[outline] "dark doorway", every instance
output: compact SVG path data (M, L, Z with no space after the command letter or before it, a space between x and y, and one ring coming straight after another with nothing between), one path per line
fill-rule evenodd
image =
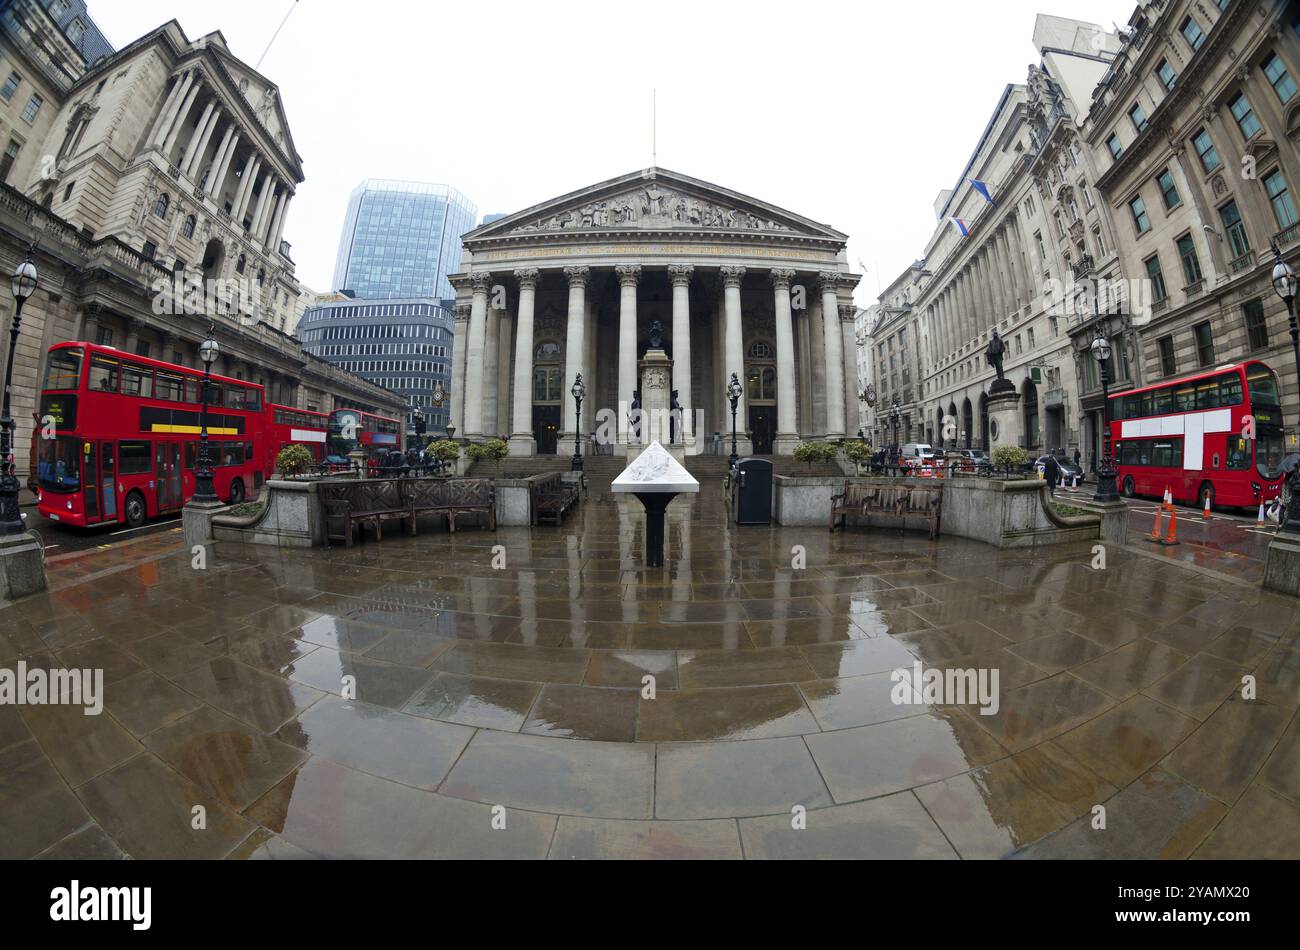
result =
M774 406L758 406L749 408L749 427L752 434L754 455L759 456L771 455L773 451L774 440L776 432L776 410Z
M533 412L533 423L534 437L536 441L538 455L557 455L559 425L562 407L557 405L535 406Z

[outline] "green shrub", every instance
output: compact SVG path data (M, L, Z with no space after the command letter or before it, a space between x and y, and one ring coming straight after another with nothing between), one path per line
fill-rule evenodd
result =
M872 448L870 444L861 440L852 440L844 443L844 451L847 458L852 462L856 464L864 464L870 461L873 454Z
M490 462L494 465L508 456L508 444L501 440L494 439L479 443L471 444L466 451L470 459L476 462Z
M810 472L814 464L824 464L834 462L838 453L838 445L832 443L818 442L803 442L796 447L793 456L796 461L808 463Z
M460 448L459 444L451 440L441 440L431 442L426 449L436 460L446 463L454 462L459 458Z
M286 476L293 476L303 474L315 461L311 453L304 445L292 444L281 449L276 458L276 468L277 472Z
M1029 460L1026 451L1018 446L1004 445L994 449L991 455L992 461L995 468L1005 470L1012 470L1024 465Z

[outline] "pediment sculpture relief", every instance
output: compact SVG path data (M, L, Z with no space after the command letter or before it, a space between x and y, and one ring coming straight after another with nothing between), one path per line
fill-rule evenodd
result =
M724 206L662 187L654 181L634 191L612 198L553 213L515 229L514 234L644 226L653 227L714 228L723 230L790 231L786 226L748 211Z

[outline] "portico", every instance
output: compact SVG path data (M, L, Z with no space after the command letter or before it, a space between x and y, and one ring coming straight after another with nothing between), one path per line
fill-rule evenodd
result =
M638 362L649 346L651 327L660 324L681 421L673 425L673 443L687 455L719 451L720 436L729 436L731 423L726 386L733 373L746 384L736 420L746 454L789 454L800 439L842 437L852 430L846 411L856 411L852 293L859 279L846 265L845 235L777 207L656 167L614 179L514 214L466 235L462 272L451 280L458 293L453 385L465 398L453 399L455 427L468 439L507 438L513 455L570 454L576 437L597 434L599 444L622 456L639 439L631 421L638 388ZM588 386L579 424L570 388L578 373Z

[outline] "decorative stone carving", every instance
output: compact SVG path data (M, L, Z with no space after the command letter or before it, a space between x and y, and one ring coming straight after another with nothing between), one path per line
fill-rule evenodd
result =
M695 269L693 265L679 264L674 264L668 266L668 273L673 287L689 286Z
M522 289L536 289L540 279L540 270L535 268L517 269L514 274Z
M458 323L468 323L471 313L471 306L468 304L457 304L454 309L454 321Z
M724 287L734 287L739 288L747 271L744 267L736 266L725 266L719 269Z
M841 321L847 323L852 323L856 320L857 309L855 305L851 304L839 304L839 313Z
M476 294L482 293L486 294L490 292L494 278L490 272L477 272L469 275L469 280L472 290Z
M644 383L643 388L647 390L663 390L667 388L667 374L662 370L656 369L652 369L647 371L644 377Z
M621 287L636 287L641 277L642 269L640 265L624 264L615 266L615 270Z
M653 181L638 190L597 202L592 202L575 209L561 210L514 229L514 234L571 230L587 230L637 226L790 232L789 227L746 210L728 207L666 188Z
M794 279L796 275L796 271L792 269L773 269L770 274L773 285L778 290L788 290L791 283Z
M570 288L586 287L590 279L591 268L588 266L572 266L564 268L564 273L569 283Z

